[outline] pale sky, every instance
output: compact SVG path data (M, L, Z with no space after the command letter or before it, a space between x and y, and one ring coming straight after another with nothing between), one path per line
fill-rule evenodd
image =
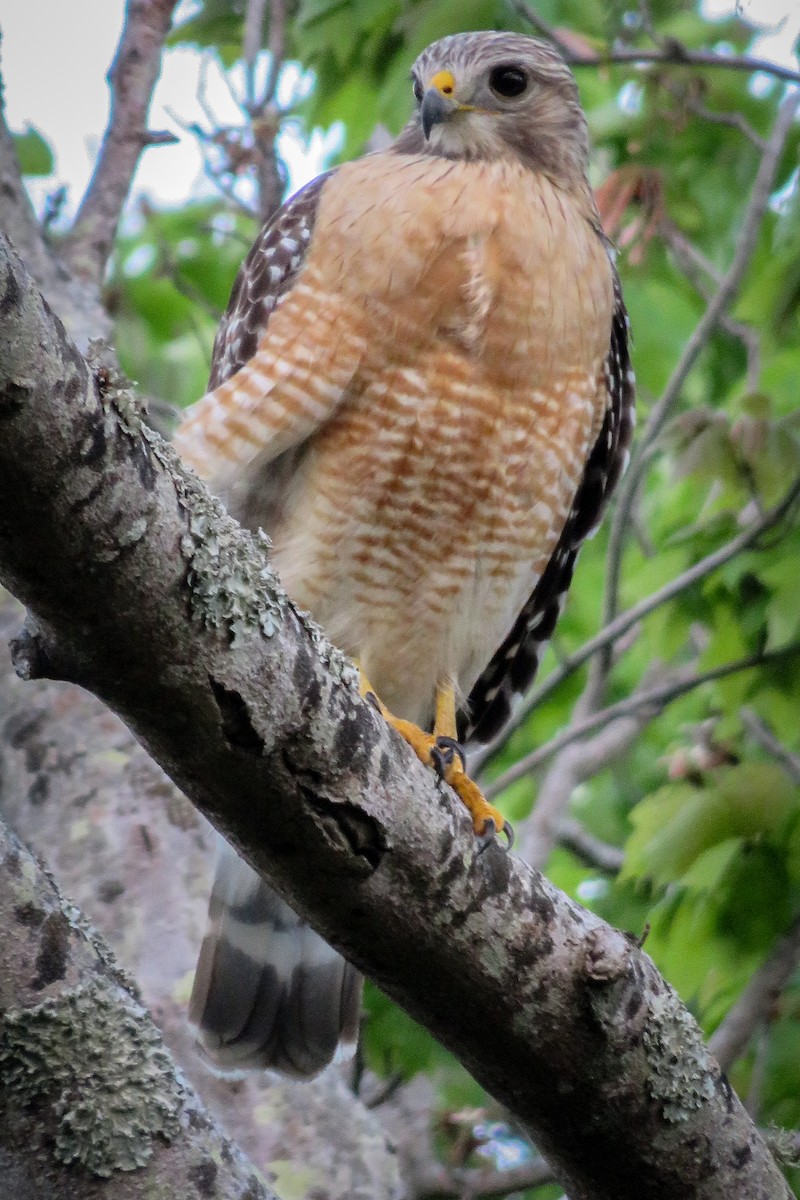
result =
M109 94L105 76L121 33L125 0L0 0L3 75L6 89L6 117L11 128L19 133L29 122L43 133L56 154L56 170L49 179L30 181L37 204L63 182L70 189L66 209L73 212L90 177L93 163L108 118ZM206 99L219 125L241 125L242 117L213 59L186 47L167 50L150 111L149 128L174 132L181 140L177 146L150 148L143 155L134 186L164 204L180 204L190 196L207 193L211 186L203 176L203 158L196 139L180 125L210 125L197 97L201 72L205 81ZM333 153L340 141L336 129L326 137L315 131L308 148L292 133L282 135L279 150L289 169L293 191L320 172L326 153ZM297 72L288 71L281 82L284 94L302 83Z
M62 182L68 186L68 211L73 211L87 182L108 114L108 90L105 77L121 31L124 0L0 0L3 70L6 89L7 122L17 132L30 122L43 133L57 154L54 176L33 183L37 205ZM167 51L151 111L150 128L171 130L181 138L179 146L151 148L144 154L134 186L163 204L178 204L209 189L202 175L202 158L194 138L177 124L172 113L184 123L208 124L196 97L204 58L193 50L181 48ZM742 0L739 7L744 16L768 28L753 49L760 55L796 66L791 50L800 32L800 0ZM320 171L326 154L337 148L337 130L326 139L316 132L308 149L292 134L282 136L281 151L289 166L292 189L297 188ZM238 124L242 119L219 72L206 57L208 100L219 124ZM723 16L736 6L729 0L703 0L703 10L710 16ZM287 87L297 86L298 76L290 74L283 84Z

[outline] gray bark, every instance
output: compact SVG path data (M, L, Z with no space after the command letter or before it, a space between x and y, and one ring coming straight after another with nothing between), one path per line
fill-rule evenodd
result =
M368 1112L335 1070L308 1085L260 1073L232 1080L211 1074L197 1053L186 1017L186 998L205 922L216 850L211 828L136 742L121 721L89 693L66 684L42 680L25 683L15 677L7 654L0 656L0 811L14 830L47 861L59 884L110 943L119 962L135 979L144 1004L152 1012L167 1047L213 1117L266 1179L281 1187L291 1178L294 1196L314 1195L315 1200L389 1200L399 1194L398 1160L373 1112ZM8 595L0 600L0 646L5 647L25 613ZM17 992L0 981L5 1007ZM11 1186L0 1164L0 1197Z
M574 1200L776 1198L790 1195L768 1150L702 1042L697 1026L638 946L571 901L498 844L478 854L467 815L358 695L354 673L339 653L289 605L265 559L264 546L237 527L139 419L129 396L103 368L91 373L12 255L3 247L0 278L0 575L32 614L14 650L18 672L72 680L93 691L120 714L175 782L321 932L449 1047L484 1086L528 1128Z
M22 1200L96 1200L111 1196L116 1200L188 1200L212 1195L221 1200L277 1200L237 1149L209 1119L199 1099L176 1069L131 983L116 966L104 944L19 841L0 823L0 1082L0 1175L4 1196Z

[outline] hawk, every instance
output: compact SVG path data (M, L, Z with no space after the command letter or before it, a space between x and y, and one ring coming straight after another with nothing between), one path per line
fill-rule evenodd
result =
M363 689L425 762L436 765L470 810L476 835L488 839L505 824L464 772L461 744L493 737L510 715L512 697L529 686L563 603L580 543L593 531L624 466L634 415L627 318L613 259L587 178L588 133L573 77L556 50L540 40L499 31L448 36L424 50L412 70L416 111L392 147L326 172L288 201L262 230L239 274L215 343L209 392L189 410L176 436L178 449L245 525L264 528L273 540L274 564L288 592L359 665ZM229 848L219 865L190 1008L206 1052L221 1068L272 1067L302 1078L315 1074L357 1035L361 977L301 921Z

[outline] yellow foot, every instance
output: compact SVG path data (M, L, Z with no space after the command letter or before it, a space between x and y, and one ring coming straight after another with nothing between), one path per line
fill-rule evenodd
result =
M455 738L455 700L452 688L446 687L437 690L435 727L433 735L426 733L415 724L394 716L382 703L364 675L360 672L360 693L373 704L392 728L410 745L424 765L433 767L437 773L456 793L471 815L475 834L483 849L493 841L495 833L505 833L509 849L513 846L514 836L512 826L495 807L486 800L478 786L466 773L464 751Z

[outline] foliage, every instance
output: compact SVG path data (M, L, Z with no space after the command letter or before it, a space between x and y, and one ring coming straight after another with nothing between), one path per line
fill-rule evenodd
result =
M755 734L745 708L791 752L800 753L800 681L795 657L698 685L647 723L623 755L573 791L570 812L594 837L624 850L624 868L615 876L584 863L565 847L555 848L547 868L554 882L622 928L650 929L647 948L709 1034L718 1026L776 940L800 912L800 790L796 777ZM731 257L783 86L739 71L660 65L645 71L629 66L581 67L577 74L595 146L592 169L595 183L611 179L605 213L629 187L612 219L630 316L642 419L652 410ZM633 605L734 537L754 514L776 504L800 474L798 371L800 364L800 193L795 180L800 134L796 125L787 142L750 266L729 318L713 334L685 384L646 474L622 560L620 607ZM183 404L203 392L214 328L255 225L222 197L170 212L141 209L136 227L120 240L109 290L123 365L151 394ZM515 6L495 0L301 0L291 7L287 52L316 74L316 86L292 117L311 128L345 122L344 157L359 153L379 122L397 132L411 108L407 70L416 53L433 38L469 27L531 28ZM608 701L633 694L641 681L675 666L707 669L800 640L800 529L795 512L778 528L644 620L608 679ZM800 979L766 1020L762 1047L753 1046L731 1074L746 1096L760 1055L759 1119L795 1127L800 1118ZM483 1103L480 1091L433 1041L374 991L367 1031L367 1061L378 1071L428 1072L438 1085L442 1108ZM569 602L542 674L594 635L601 622L608 526L583 552ZM597 47L620 37L630 44L653 46L628 6L589 0L550 0L537 6L541 18ZM709 22L680 0L654 0L649 6L659 37L679 38L687 47L746 51L752 32L740 21ZM240 55L244 5L204 0L173 34L172 43L201 46L230 66ZM549 696L497 753L489 771L495 775L569 724L586 667ZM518 822L530 812L536 788L526 777L501 802ZM40 170L41 137L30 130L19 143L29 171ZM688 242L694 256L691 270L679 253Z

